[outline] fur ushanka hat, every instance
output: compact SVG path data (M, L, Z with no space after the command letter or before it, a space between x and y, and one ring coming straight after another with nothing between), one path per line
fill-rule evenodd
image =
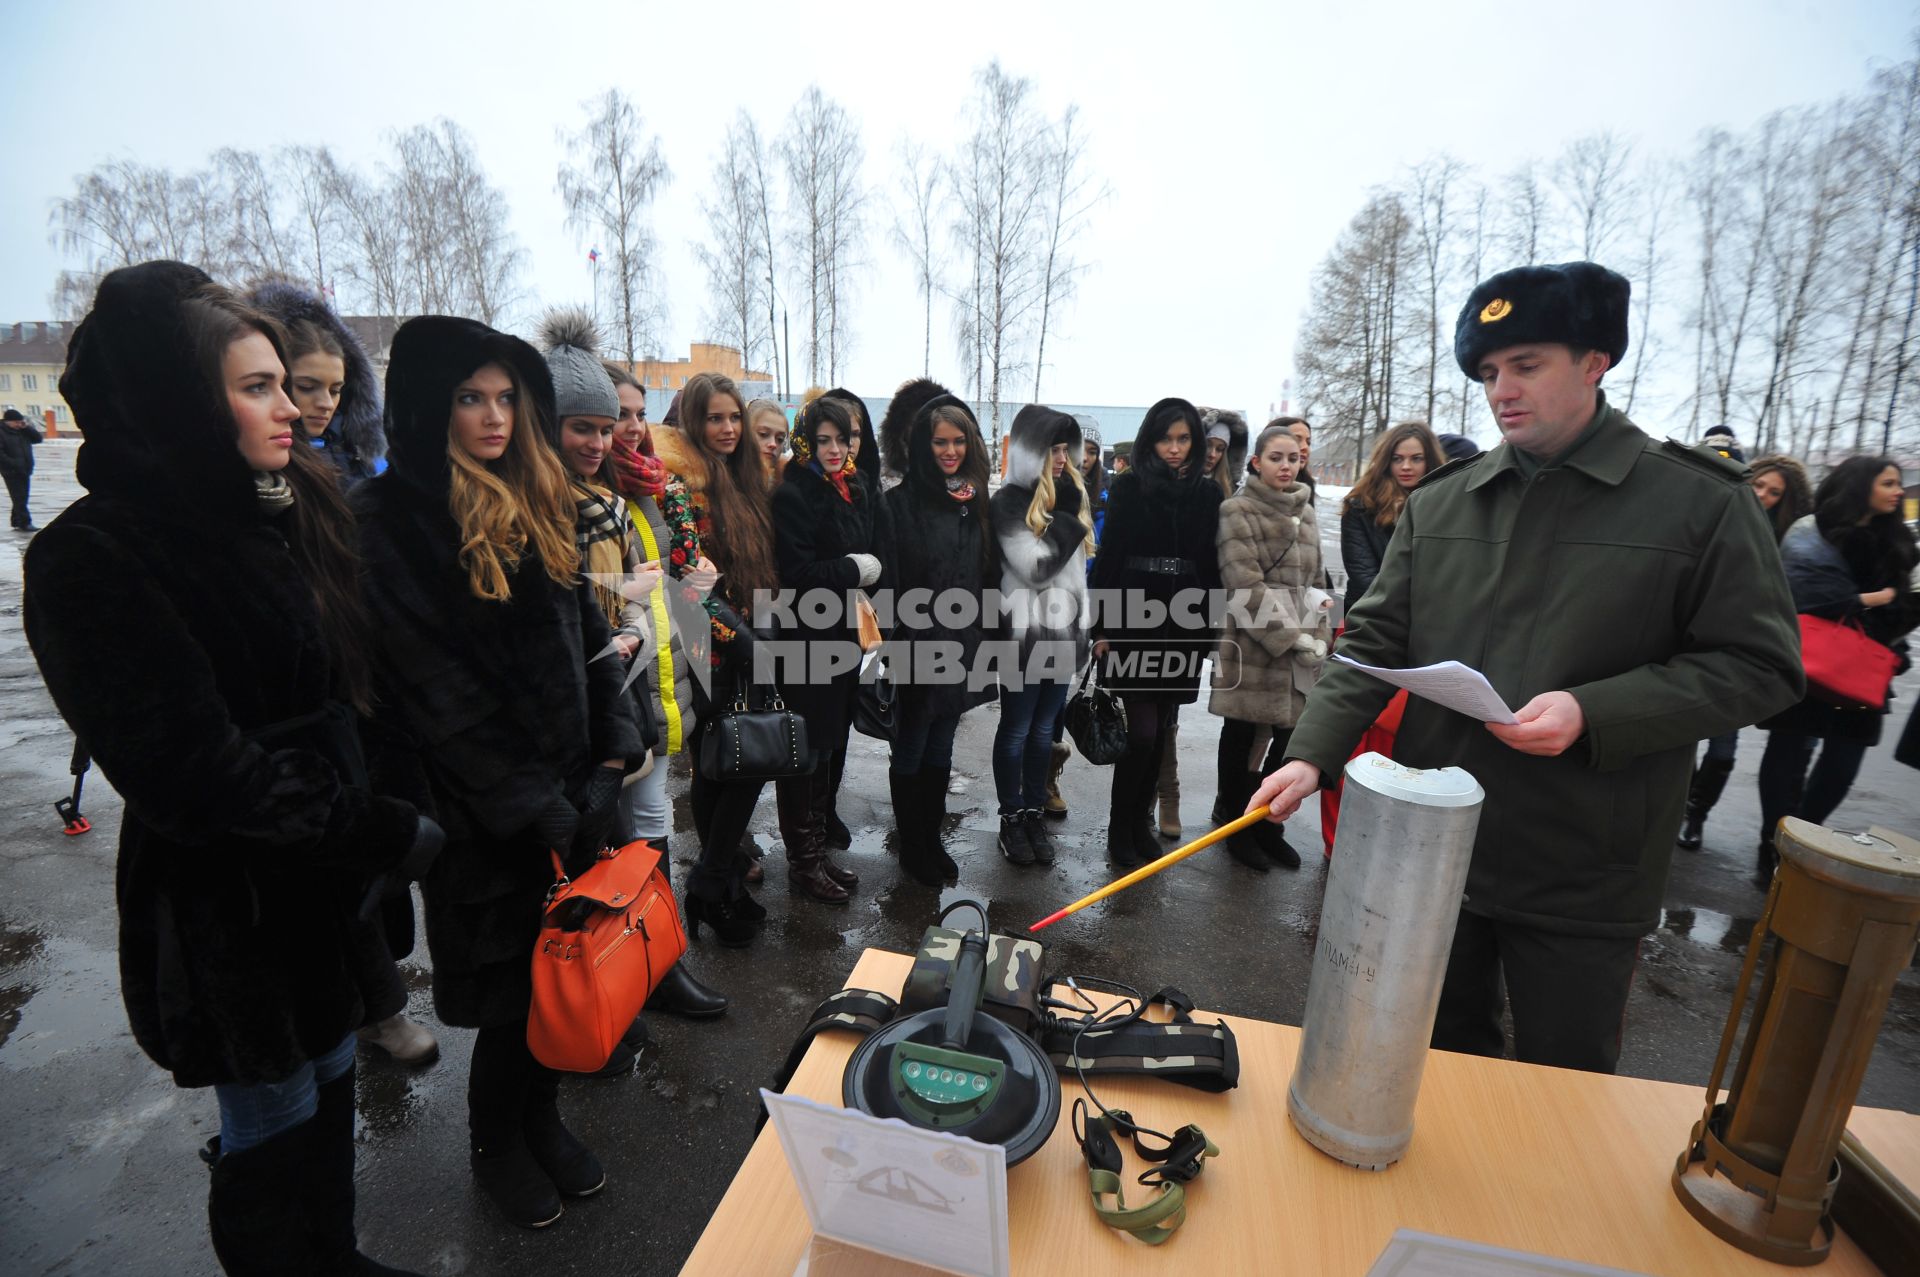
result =
M1618 368L1628 347L1629 282L1616 272L1592 262L1582 261L1551 265L1525 266L1501 272L1479 284L1471 293L1456 322L1454 346L1457 363L1470 380L1479 380L1479 363L1491 352L1526 343L1553 343L1608 352L1611 366Z

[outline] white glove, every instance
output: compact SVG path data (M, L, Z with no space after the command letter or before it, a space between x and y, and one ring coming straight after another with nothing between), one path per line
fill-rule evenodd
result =
M1326 656L1328 649L1326 642L1307 633L1298 634L1293 643L1294 648L1316 659L1321 659Z
M855 565L859 572L858 586L863 588L874 584L879 578L881 571L881 564L876 556L862 553L855 553L846 556Z

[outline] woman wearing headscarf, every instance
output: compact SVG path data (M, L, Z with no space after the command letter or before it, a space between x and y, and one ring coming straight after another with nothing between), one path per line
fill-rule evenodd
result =
M1179 707L1197 700L1200 668L1213 649L1215 637L1207 612L1207 593L1220 587L1216 536L1222 487L1204 474L1202 423L1198 410L1185 399L1166 398L1148 409L1131 450L1132 466L1110 486L1106 532L1091 574L1096 606L1093 634L1105 684L1120 694L1128 713L1128 750L1113 769L1107 853L1116 866L1133 867L1161 854L1150 819L1157 777Z
M880 579L879 538L873 490L859 480L851 454L853 412L843 400L826 395L807 405L796 422L782 482L773 494L772 513L780 588L793 592L793 624L780 629L785 665L780 687L787 706L806 720L814 758L808 774L776 781L779 820L789 865L789 886L823 903L844 904L859 884L856 872L833 862L829 825L836 775L832 759L845 756L860 673L858 619L847 603L855 590L872 589ZM805 602L816 590L821 612L813 613Z
M1901 672L1909 667L1907 636L1920 621L1920 604L1911 585L1920 550L1901 516L1905 493L1900 467L1886 456L1855 456L1844 461L1825 477L1814 494L1814 513L1796 522L1781 543L1782 562L1798 613L1858 624L1868 638L1893 650ZM1789 815L1822 825L1846 797L1867 749L1878 743L1891 703L1879 708L1838 706L1811 688L1802 702L1760 725L1770 733L1758 775L1763 820L1754 881L1763 888L1771 879L1778 859L1773 840L1780 820Z
M918 393L904 443L905 478L884 496L883 574L893 595L892 672L898 686L889 778L903 870L914 879L933 888L958 877L958 867L941 844L955 736L963 713L993 698L990 682L981 676L976 659L992 625L984 592L997 581L998 567L990 521L986 446L970 408L933 382Z
M701 373L689 380L680 397L681 427L654 431L654 446L667 466L687 486L701 553L712 561L719 573L700 601L711 623L705 648L707 667L693 688L697 722L691 744L696 760L690 797L702 852L688 880L683 906L696 939L703 924L711 926L723 946L747 947L767 913L745 888L758 875L742 845L765 782L720 779L706 774L697 762L704 734L712 728L715 704L729 704L736 691L751 687L755 673L755 603L778 587L764 458L747 436L743 396L731 378ZM699 574L689 571L683 579L694 583Z
M413 791L367 755L354 718L373 703L349 519L330 469L299 440L278 326L183 263L159 261L109 272L70 342L60 387L87 439L76 466L86 494L32 541L24 558L24 629L55 703L125 802L116 875L121 990L136 1043L183 1088L214 1087L221 1112L207 1207L214 1250L227 1273L395 1272L357 1253L354 1229L354 1033L387 990L392 961L366 917L384 882L419 875L439 847L439 830L409 802L378 794ZM122 629L102 623L102 607L139 619L138 652L130 656Z
M1010 428L1006 479L991 500L993 529L1001 570L998 584L1008 615L1016 672L1002 675L999 722L993 745L994 778L1000 818L999 850L1013 864L1052 864L1056 849L1042 819L1055 766L1055 725L1088 646L1089 603L1085 564L1093 546L1093 529L1079 475L1080 427L1073 417L1041 405L1021 407Z
M436 1010L447 1024L477 1029L467 1085L471 1165L480 1186L511 1223L540 1229L560 1217L563 1197L591 1196L606 1183L599 1159L563 1124L558 1109L559 1074L537 1063L527 1045L531 960L558 852L569 875L585 871L612 836L621 779L647 757L603 608L580 576L575 504L565 471L546 439L555 415L554 383L534 347L474 320L430 315L406 322L395 335L386 379L391 466L354 492L383 681L415 736L449 846L423 883Z

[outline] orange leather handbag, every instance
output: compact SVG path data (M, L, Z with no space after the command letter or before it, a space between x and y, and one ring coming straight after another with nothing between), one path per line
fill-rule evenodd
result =
M528 1044L540 1064L562 1071L589 1072L602 1068L657 984L686 951L687 939L666 879L659 869L660 851L651 842L637 841L621 848L604 850L592 868L574 880L567 877L559 854L552 855L557 880L548 895L543 923L532 959L533 994L528 1023Z

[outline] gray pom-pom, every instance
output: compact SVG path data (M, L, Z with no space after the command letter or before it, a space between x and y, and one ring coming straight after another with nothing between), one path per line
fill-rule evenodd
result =
M556 308L549 311L539 324L538 335L542 349L549 354L562 347L573 347L584 351L596 358L600 357L603 341L592 315L584 308L572 306Z

